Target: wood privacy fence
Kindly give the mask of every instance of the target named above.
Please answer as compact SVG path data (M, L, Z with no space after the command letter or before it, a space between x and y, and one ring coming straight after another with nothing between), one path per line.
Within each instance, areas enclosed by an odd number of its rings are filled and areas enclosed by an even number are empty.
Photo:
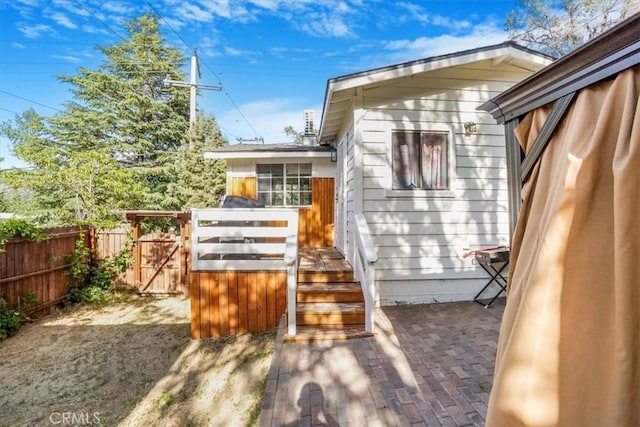
M85 244L89 245L90 235L89 230L81 231L78 227L45 228L46 240L38 243L23 239L11 239L4 245L4 251L0 253L0 295L7 303L10 308L22 308L30 295L36 295L38 304L28 312L41 312L61 302L68 292L69 288L69 277L67 272L70 265L70 257L74 252L77 239L82 235L86 240Z
M126 249L132 234L131 227L126 224L111 230L101 231L85 230L84 234L78 227L64 227L43 229L47 239L38 243L23 239L13 239L7 242L0 256L0 297L6 301L9 308L24 308L26 302L35 296L37 300L36 306L30 308L29 313L43 312L61 302L69 291L69 277L70 257L74 252L77 239L82 235L85 239L86 246L92 250L99 260L111 257ZM137 262L117 277L114 283L117 287L131 289L143 294L181 294L188 295L187 273L188 269L188 245L177 235L164 233L156 233L138 237L133 250Z

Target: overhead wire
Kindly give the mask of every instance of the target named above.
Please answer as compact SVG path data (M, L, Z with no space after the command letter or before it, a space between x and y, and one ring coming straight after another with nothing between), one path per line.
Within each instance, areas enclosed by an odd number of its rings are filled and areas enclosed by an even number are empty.
M63 111L58 108L52 107L48 105L39 102L25 97L8 92L4 90L0 90L0 92L5 94L31 103L37 105L53 110L57 112L61 112Z
M222 82L220 77L204 60L200 60L204 67L212 73L218 80L218 85L222 88L225 95L242 118L258 138L262 138L259 132L254 127L239 107L228 91L226 87ZM157 15L188 49L195 50L171 25L157 9L147 0L145 2Z

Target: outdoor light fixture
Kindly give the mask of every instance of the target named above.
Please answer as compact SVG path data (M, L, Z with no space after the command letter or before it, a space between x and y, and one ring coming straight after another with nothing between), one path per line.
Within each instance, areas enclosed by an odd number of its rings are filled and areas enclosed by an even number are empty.
M477 131L477 124L474 122L470 121L464 123L464 132L465 136L470 136L471 134L475 134Z
M331 159L330 157L331 162L337 162L337 150L335 149L334 148L331 152Z

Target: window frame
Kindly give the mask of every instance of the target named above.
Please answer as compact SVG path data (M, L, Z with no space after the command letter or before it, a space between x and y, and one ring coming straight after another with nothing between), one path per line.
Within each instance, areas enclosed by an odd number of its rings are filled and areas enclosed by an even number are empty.
M256 199L260 201L260 177L261 173L257 170L261 166L282 166L282 196L283 204L269 204L265 203L265 207L310 207L313 203L313 163L309 162L263 162L255 164L256 184ZM297 177L298 184L298 189L296 193L299 198L300 194L307 192L301 190L300 180L308 177L309 181L309 204L294 204L288 203L288 197L289 193L287 190L288 182L288 178L293 176ZM269 183L270 187L269 193L274 193L278 191L273 189L274 176L271 171ZM300 166L309 166L309 176L300 174ZM297 174L293 175L288 174L287 168L294 166L298 169ZM280 174L275 177L280 178ZM273 197L270 198L273 202Z
M388 144L387 157L389 167L388 171L389 173L385 193L385 197L390 198L455 198L454 186L456 179L456 162L455 135L451 127L443 125L433 125L426 127L408 125L410 126L396 127L389 126L386 131ZM394 180L395 176L393 166L393 134L398 132L419 133L427 133L444 134L447 142L447 158L448 162L446 170L447 174L447 189L436 189L412 188L406 189L394 188Z

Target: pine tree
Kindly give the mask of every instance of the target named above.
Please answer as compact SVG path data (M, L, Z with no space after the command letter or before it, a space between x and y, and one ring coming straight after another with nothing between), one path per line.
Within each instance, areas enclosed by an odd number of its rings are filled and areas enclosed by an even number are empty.
M169 186L169 193L183 209L189 209L195 207L216 207L225 193L226 167L223 160L205 160L203 156L204 151L221 147L227 145L227 141L222 136L214 118L210 117L199 116L189 134L190 138L190 145L181 147L179 152L177 174L177 181Z
M162 82L166 78L184 80L184 75L180 70L186 59L178 49L167 46L159 31L158 19L149 13L127 23L129 37L114 45L97 47L105 55L102 64L96 69L80 68L76 75L58 75L59 82L72 85L73 100L65 104L63 111L51 117L43 117L30 110L16 117L14 122L5 123L0 131L13 142L16 156L33 166L32 170L13 171L2 178L16 190L28 189L30 207L58 218L81 220L96 216L100 211L93 202L87 201L83 209L78 209L77 199L96 195L95 202L108 201L109 208L177 209L176 201L166 195L169 184L176 180L176 161L179 148L187 143L189 94L184 88L166 88ZM56 180L74 166L87 173L76 175L78 185L69 186L62 185ZM83 169L83 165L89 163L108 173L96 181L96 176ZM103 185L115 190L108 198L98 197L100 190L94 185ZM100 161L105 165L95 166ZM90 186L93 190L85 193Z

